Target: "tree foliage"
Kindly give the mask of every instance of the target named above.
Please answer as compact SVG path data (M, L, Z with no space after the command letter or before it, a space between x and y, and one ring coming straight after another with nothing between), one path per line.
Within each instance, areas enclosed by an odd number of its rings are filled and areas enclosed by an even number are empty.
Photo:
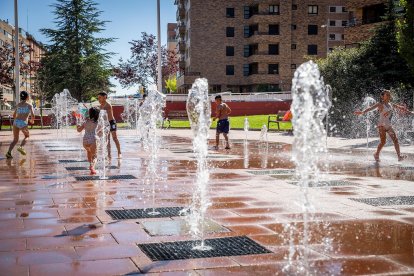
M172 75L174 76L171 76L167 79L165 80L167 92L172 93L176 92L177 90L177 81L176 76Z
M391 14L387 20L376 29L373 37L358 48L344 49L337 49L325 59L317 60L326 83L331 85L333 89L333 106L331 114L331 120L335 126L335 131L341 135L355 135L355 125L361 124L353 121L356 119L352 112L360 108L364 97L368 96L372 96L378 100L378 96L381 89L386 88L390 88L394 89L395 100L406 103L408 106L412 106L413 95L411 90L414 85L414 79L405 60L398 51L398 47L395 23Z
M118 65L114 70L115 76L123 87L129 87L140 84L146 88L149 84L157 84L157 69L158 53L156 37L154 35L143 32L141 34L141 39L131 41L131 57L126 61L120 60ZM161 53L162 76L169 76L173 75L178 71L177 56L175 52L167 50L164 45L162 46Z
M102 38L97 36L104 28L107 22L99 19L102 12L98 10L97 5L93 0L59 0L57 4L53 5L54 9L56 29L42 29L41 31L49 38L51 43L47 47L47 53L42 60L41 68L39 74L39 79L40 85L45 92L48 98L51 98L55 93L67 88L76 99L81 100L85 100L99 92L109 90L111 85L109 79L112 73L112 69L109 60L111 53L106 52L104 47L109 43L113 41L113 38Z
M396 24L397 22L397 36L399 51L403 57L404 57L414 75L414 0L400 0L400 4L404 11L403 15L398 18Z
M2 44L4 45L0 45L0 83L14 88L14 72L15 64L14 47L7 43ZM24 78L24 77L37 71L39 66L39 62L32 61L25 58L30 55L33 50L32 48L20 41L19 50L20 72L20 76Z

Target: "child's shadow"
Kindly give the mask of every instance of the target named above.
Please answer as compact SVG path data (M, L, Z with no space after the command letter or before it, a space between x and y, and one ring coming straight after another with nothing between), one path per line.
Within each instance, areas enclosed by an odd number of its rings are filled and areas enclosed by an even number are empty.
M76 228L65 231L62 231L62 234L58 235L53 236L55 237L74 236L79 236L83 235L88 232L92 230L94 230L103 226L103 224L101 223L96 223L94 224L86 224L76 227ZM120 221L109 222L108 224L116 223Z

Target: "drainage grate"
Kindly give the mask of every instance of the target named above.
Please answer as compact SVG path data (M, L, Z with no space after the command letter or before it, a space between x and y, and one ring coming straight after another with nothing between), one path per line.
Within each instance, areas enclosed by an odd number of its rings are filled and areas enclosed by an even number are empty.
M66 170L70 171L83 170L89 170L89 168L87 167L66 167L65 166ZM109 166L111 167L107 167L107 169L116 169L119 167L115 166Z
M63 151L69 151L74 152L75 151L79 151L79 149L50 149L48 150L52 152Z
M59 163L73 163L88 162L87 160L58 160Z
M333 180L331 181L310 182L309 184L309 187L327 187L344 186L350 186L359 185L357 184L352 182L340 180ZM292 181L287 183L294 185L298 185L299 182L297 181Z
M352 200L363 203L373 206L379 206L400 205L414 205L414 196L397 196L395 197L389 197L369 198L349 198Z
M99 179L99 176L75 176L75 178L77 181L81 181L98 180L121 180L136 179L136 177L132 175L110 175L112 176L107 176L107 179Z
M218 238L205 240L205 245L213 248L210 250L193 250L194 247L200 244L200 241L183 241L162 243L142 244L137 245L152 261L162 261L175 260L199 258L206 258L228 256L250 255L271 253L272 252L245 236L238 237Z
M246 171L249 173L255 175L270 175L287 174L294 174L295 172L295 170L287 170L277 169L275 170L252 170Z
M141 209L137 209L115 210L105 210L106 213L112 217L112 219L122 220L131 219L154 218L172 217L176 217L181 215L180 212L185 208L183 207L165 207L161 208L154 208L154 211L160 213L155 215L150 214L153 210L153 208Z

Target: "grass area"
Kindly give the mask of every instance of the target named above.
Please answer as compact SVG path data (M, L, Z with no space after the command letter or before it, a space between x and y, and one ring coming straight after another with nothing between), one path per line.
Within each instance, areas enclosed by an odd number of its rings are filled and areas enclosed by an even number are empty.
M251 116L247 116L248 120L249 120L250 130L260 130L264 123L267 127L268 115L253 115ZM244 120L245 116L236 116L234 117L230 117L230 125L231 129L244 129ZM171 120L171 128L190 128L190 124L188 120L184 121L175 120ZM290 121L285 123L280 123L280 128L283 130L287 130L291 129L291 125ZM121 129L127 128L127 123L117 123L117 127ZM216 129L217 121L211 123L211 128ZM3 126L2 130L9 130L9 126ZM40 129L40 126L34 126L33 129ZM269 126L273 129L275 128L275 124ZM47 125L44 129L51 129ZM75 128L75 125L70 127Z
M251 116L247 116L251 130L256 129L256 130L261 129L264 124L267 126L268 118L269 115L253 115ZM236 116L234 117L230 117L230 125L231 129L243 129L244 127L244 120L245 116ZM189 121L177 121L171 120L171 127L174 128L189 128L190 126ZM285 123L281 123L279 127L283 130L287 129L285 130L291 129L291 125L290 121ZM211 128L216 128L217 122L215 121L216 122L212 122ZM272 130L272 123L270 126ZM275 126L275 124L273 124L273 129Z

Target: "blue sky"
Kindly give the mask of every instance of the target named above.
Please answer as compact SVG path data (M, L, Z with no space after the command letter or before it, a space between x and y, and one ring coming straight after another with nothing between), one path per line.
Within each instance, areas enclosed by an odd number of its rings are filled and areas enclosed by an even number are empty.
M117 38L116 41L107 46L107 50L116 53L110 61L116 65L120 57L127 59L130 55L130 46L128 42L141 37L141 32L147 32L156 35L157 31L156 10L157 0L94 0L99 3L98 7L102 12L101 19L111 21L107 23L105 31L99 36ZM38 30L42 28L55 28L53 9L50 5L57 2L57 0L18 0L19 10L19 25L33 35L38 40L47 44L47 38L42 35ZM167 38L167 23L176 22L176 10L174 4L174 0L160 0L161 6L161 38L162 44L166 44ZM0 19L6 20L7 18L14 26L14 0L0 0ZM112 80L116 87L117 95L130 94L134 92L134 88L128 89L122 89L116 81Z

